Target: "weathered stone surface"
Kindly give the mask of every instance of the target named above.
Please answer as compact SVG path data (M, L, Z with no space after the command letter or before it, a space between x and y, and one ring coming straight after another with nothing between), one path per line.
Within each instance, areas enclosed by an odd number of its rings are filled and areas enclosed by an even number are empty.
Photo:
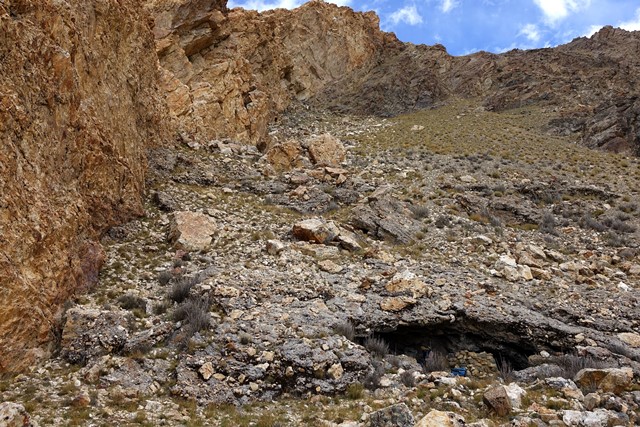
M132 317L130 313L125 311L114 311L90 309L79 307L73 307L66 312L66 318L60 343L61 349L61 355L71 363L81 364L94 357L118 352L123 349L129 337L129 327Z
M292 231L293 235L298 239L311 242L324 244L328 243L338 236L340 232L333 222L327 222L321 219L315 218L304 220L294 224Z
M277 172L287 171L302 165L302 158L301 160L302 149L299 142L291 140L271 146L266 153L267 160Z
M413 218L413 215L406 204L388 195L386 195L381 198L369 198L367 203L356 207L353 212L352 223L355 228L365 231L378 238L394 240L403 243L407 243L413 239L415 234L419 229L420 223Z
M257 142L267 136L267 124L293 100L306 100L326 85L368 62L385 40L395 38L378 30L379 18L373 13L356 13L349 9L318 1L310 2L292 11L280 9L260 13L239 9L229 11L222 0L150 0L145 3L155 21L156 48L162 68L162 86L166 92L168 105L185 133L196 139L207 140L225 136L246 142Z
M462 427L465 425L464 418L460 415L456 414L452 412L447 412L436 410L431 410L428 414L421 419L414 427Z
M595 385L604 392L612 392L618 394L629 389L630 386L633 379L633 370L630 368L610 368L608 369L583 369L576 374L575 381L580 387L591 387Z
M483 401L488 408L493 411L500 416L505 416L509 414L512 410L512 406L511 401L505 387L501 385L497 385L490 388L484 393L483 397Z
M2 402L0 405L0 426L5 427L37 427L36 423L32 422L30 417L23 405L11 402Z
M617 335L619 339L632 347L636 348L640 348L640 334L634 333L621 333Z
M95 242L107 228L142 212L140 196L144 186L145 148L168 139L167 108L158 89L157 57L153 51L153 36L140 3L133 1L36 1L20 0L0 3L0 27L2 31L0 46L0 196L0 300L13 302L0 306L0 371L15 370L29 366L37 356L45 356L39 349L50 337L52 322L61 304L74 292L94 285L101 263L100 249Z
M207 249L210 245L212 241L212 236L216 233L217 229L214 219L204 214L197 212L182 211L174 213L173 219L170 227L169 238L176 248L188 251L202 251Z
M368 420L364 425L368 427L413 427L415 422L414 418L409 408L403 403L401 403L381 409L370 414Z
M315 165L332 166L338 166L345 160L346 151L342 143L335 137L329 134L326 134L311 138L306 142L311 160Z

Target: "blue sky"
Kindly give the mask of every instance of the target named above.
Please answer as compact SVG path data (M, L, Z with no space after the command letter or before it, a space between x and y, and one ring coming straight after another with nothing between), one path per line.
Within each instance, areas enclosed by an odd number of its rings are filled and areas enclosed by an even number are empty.
M330 2L362 11L373 10L380 16L382 30L395 32L399 39L406 42L430 44L442 43L451 55L461 55L483 50L498 53L515 48L526 49L554 46L571 41L574 37L589 36L604 25L611 25L629 30L640 30L640 0L335 0ZM241 7L261 10L279 7L293 8L303 4L304 0L229 0L229 7Z

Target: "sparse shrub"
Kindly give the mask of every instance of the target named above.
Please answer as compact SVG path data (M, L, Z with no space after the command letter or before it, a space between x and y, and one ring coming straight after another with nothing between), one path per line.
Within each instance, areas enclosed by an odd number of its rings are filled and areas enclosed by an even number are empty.
M513 368L509 360L500 357L497 361L498 370L500 378L504 381L505 384L508 384L516 380Z
M435 226L440 229L449 226L451 221L449 216L445 215L440 215L436 220L435 222Z
M556 224L555 219L553 215L550 211L546 211L543 216L538 226L538 230L544 233L555 235L558 233L555 228Z
M122 308L127 310L142 309L142 310L146 309L146 300L142 298L135 296L131 294L126 294L118 298L118 303Z
M621 219L619 215L614 218L605 218L603 221L604 224L613 230L615 230L624 233L632 233L636 231L636 227L628 223Z
M629 203L624 203L619 206L618 209L623 212L628 214L634 212L638 211L638 204L636 203L631 202Z
M157 278L158 282L162 285L166 285L170 282L173 277L173 274L168 270L167 270L160 272L157 276Z
M239 335L239 339L241 344L246 345L252 342L252 336L245 332L241 332Z
M615 232L616 231L610 230L605 237L605 240L608 246L615 247L620 247L625 246L625 241L624 237Z
M176 282L172 285L168 295L171 300L180 303L184 301L189 295L189 293L194 283L193 279L188 277L182 277Z
M403 372L400 376L400 382L407 387L415 387L416 383L416 378L415 380L414 372L408 370Z
M383 339L374 337L369 337L365 340L364 347L375 357L380 358L384 358L389 352L389 347L387 343Z
M419 220L429 217L430 211L428 207L424 205L413 205L409 207L412 212L414 217Z
M436 371L444 371L449 370L449 363L445 354L441 352L435 351L430 351L425 358L423 366L424 372L428 373Z
M349 321L344 321L346 322L341 322L335 325L333 329L335 333L343 336L349 340L353 341L355 337L355 328L353 324Z
M153 305L153 306L152 310L155 315L161 315L167 312L170 307L171 307L171 303L168 301L164 300Z
M380 382L384 373L384 368L382 363L378 361L373 361L373 369L364 379L363 384L366 389L373 391L380 387Z
M355 400L362 398L364 394L364 385L360 383L352 383L347 386L346 392L346 396L348 399Z
M592 218L591 214L587 213L582 217L580 221L580 225L585 228L592 229L599 232L604 232L607 228L604 224Z
M187 324L186 330L189 337L198 332L209 325L210 319L209 307L210 305L207 299L199 299L191 298L177 307L173 314L174 321L185 321Z

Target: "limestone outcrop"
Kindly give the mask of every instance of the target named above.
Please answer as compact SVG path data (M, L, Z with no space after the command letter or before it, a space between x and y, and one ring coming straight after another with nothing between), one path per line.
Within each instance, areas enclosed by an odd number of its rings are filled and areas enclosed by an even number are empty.
M143 10L137 1L96 1L2 0L0 6L0 298L0 371L22 369L44 354L40 347L50 339L58 309L73 292L95 285L104 256L96 240L105 228L142 212L140 195L144 187L145 148L166 138L166 108L157 86L157 59L154 53L154 40Z
M267 136L267 125L294 100L305 100L317 93L326 85L369 63L384 43L395 41L395 36L379 31L379 18L373 12L357 13L346 7L339 7L319 1L312 1L293 11L281 9L261 13L239 9L228 10L224 0L149 0L146 5L155 21L154 32L157 52L162 68L162 86L166 92L168 104L181 127L183 139L208 140L223 137L231 137L244 142L259 143Z

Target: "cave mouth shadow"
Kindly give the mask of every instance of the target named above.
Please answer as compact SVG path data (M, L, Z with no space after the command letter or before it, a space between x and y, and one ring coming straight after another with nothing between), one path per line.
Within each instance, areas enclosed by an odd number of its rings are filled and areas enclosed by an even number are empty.
M462 351L485 352L492 354L498 367L506 363L515 370L521 370L529 367L529 357L539 351L533 343L527 340L525 336L495 325L471 325L466 321L458 321L451 323L442 323L435 325L400 325L395 330L375 332L375 336L382 339L388 344L391 351L396 354L403 354L414 358L422 364L426 356L431 352L438 352L445 355Z

